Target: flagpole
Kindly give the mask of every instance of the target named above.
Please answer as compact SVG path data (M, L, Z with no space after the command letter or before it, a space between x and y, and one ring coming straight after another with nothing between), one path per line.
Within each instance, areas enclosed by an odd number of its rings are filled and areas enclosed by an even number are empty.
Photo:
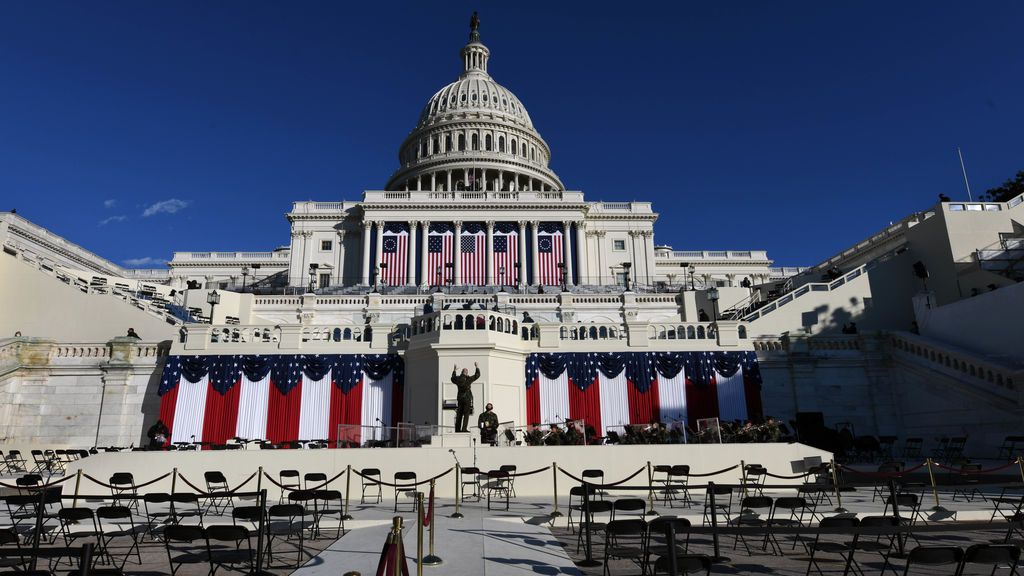
M960 147L957 147L957 150L961 166L966 189L969 197L969 201L973 203L973 199L971 190L966 172L965 166L962 154Z

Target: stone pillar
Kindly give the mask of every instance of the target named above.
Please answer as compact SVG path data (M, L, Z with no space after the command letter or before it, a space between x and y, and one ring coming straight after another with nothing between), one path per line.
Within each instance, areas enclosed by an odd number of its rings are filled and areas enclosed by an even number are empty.
M584 222L577 222L576 234L577 260L578 267L577 273L579 280L578 284L591 284L587 276L589 271L588 262L588 254L584 226Z
M571 231L572 221L563 221L563 243L564 283L567 287L573 285L573 274L571 242Z
M491 220L486 222L486 281L487 285L495 285L495 276L493 252L493 237L495 225L495 221Z
M409 228L409 238L407 244L407 273L406 286L416 286L416 221L411 220L408 222Z
M368 221L363 221L361 224L363 229L362 240L362 280L361 282L364 286L369 284L371 262L370 261L370 238L372 222Z
M380 272L379 265L382 261L382 247L383 239L384 221L376 221L376 235L375 258L373 265L375 268L374 278L379 285L380 280L379 276Z
M428 245L430 224L429 220L421 222L421 227L423 231L423 240L421 248L421 259L422 281L422 285L426 286L430 285L435 271L428 269L428 260L429 256L428 249Z
M527 279L526 266L527 261L526 252L526 231L525 222L520 220L521 221L517 221L518 231L517 239L518 245L518 266L519 272L518 277L518 285L522 286L526 284Z
M451 169L446 171L447 179L447 184L446 191L448 191L449 192L453 190L452 185L452 173Z
M453 265L453 285L461 285L461 239L462 221L454 221L454 234L452 251Z
M531 269L533 276L533 284L539 284L540 279L539 278L538 264L539 260L538 249L538 230L539 224L536 220L530 223L532 234L532 244L531 257L532 255Z
M334 281L336 285L344 285L345 244L346 230L336 230L337 242L337 257L335 263L336 268L335 279Z

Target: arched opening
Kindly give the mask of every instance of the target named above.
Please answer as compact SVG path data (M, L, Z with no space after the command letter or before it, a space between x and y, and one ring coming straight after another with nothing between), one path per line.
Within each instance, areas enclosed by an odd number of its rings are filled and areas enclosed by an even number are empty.
M488 135L485 135L485 150L487 151L491 151L492 149L492 138L490 134L486 134Z
M523 143L521 149L521 155L525 158L527 154L527 148L525 143Z
M504 153L505 151L505 140L503 136L499 136L498 139L498 151Z
M452 139L450 134L446 134L445 136L444 143L444 148L443 152L448 152L452 150Z
M466 150L466 146L465 135L463 134L459 134L458 137L458 150L460 151L464 151Z
M480 149L479 148L479 138L478 134L473 133L471 137L471 150L475 151Z

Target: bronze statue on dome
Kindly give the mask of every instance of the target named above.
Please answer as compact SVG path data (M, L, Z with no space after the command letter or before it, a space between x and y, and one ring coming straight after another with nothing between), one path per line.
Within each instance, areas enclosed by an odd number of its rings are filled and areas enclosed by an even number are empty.
M479 41L480 37L478 31L480 23L480 20L476 11L474 11L471 17L470 23L471 33L470 37L471 41Z

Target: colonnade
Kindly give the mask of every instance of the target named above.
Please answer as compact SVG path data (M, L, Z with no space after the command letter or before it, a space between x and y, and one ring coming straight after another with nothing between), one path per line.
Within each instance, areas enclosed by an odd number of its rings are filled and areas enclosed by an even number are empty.
M451 225L454 230L452 243L451 274L444 272L442 277L452 285L464 285L461 267L463 221L447 221L411 220L406 222L408 228L406 286L417 286L417 269L419 269L419 285L430 285L428 239L431 223L442 223ZM540 281L538 240L541 225L551 221L530 221L520 220L515 222L517 237L517 273L515 282L499 282L503 285L526 285L529 278L534 286ZM578 277L586 278L586 264L584 234L582 221L558 221L563 236L562 247L562 261L564 265L564 284L573 285L574 264L579 264ZM384 233L388 221L362 221L362 284L368 285L374 282L382 261ZM486 285L495 285L499 271L495 265L494 250L494 238L497 221L484 221L486 232ZM531 255L527 259L527 227L531 236ZM573 233L575 223L575 238L570 242Z
M477 168L457 168L432 171L428 173L422 173L405 181L402 187L403 191L431 191L438 192L461 191L556 191L557 189L542 179L525 175L514 171Z

